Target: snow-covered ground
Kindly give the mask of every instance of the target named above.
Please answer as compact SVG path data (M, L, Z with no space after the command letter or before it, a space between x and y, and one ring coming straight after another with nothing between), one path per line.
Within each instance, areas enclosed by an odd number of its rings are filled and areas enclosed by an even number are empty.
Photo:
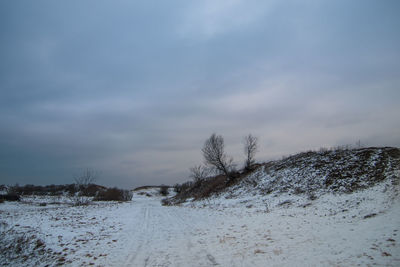
M351 194L326 194L313 201L301 196L286 194L264 196L247 194L237 198L231 198L227 195L201 201L187 202L179 206L162 206L155 189L146 189L153 197L148 197L141 191L135 193L132 201L124 203L97 203L87 206L74 207L66 204L39 204L38 199L25 199L26 202L7 202L0 204L0 266L53 266L58 264L69 266L280 266L370 266L374 265L389 266L400 266L400 200L391 183L387 181L368 189Z

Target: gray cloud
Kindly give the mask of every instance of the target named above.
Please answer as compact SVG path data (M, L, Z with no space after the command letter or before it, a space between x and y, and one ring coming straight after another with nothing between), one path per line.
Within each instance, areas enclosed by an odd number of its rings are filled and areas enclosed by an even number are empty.
M64 3L51 1L4 1L0 3L0 130L0 183L70 183L75 174L87 167L100 171L99 183L127 187L149 184L170 184L187 180L189 167L202 161L200 150L205 139L214 132L224 135L228 151L240 163L242 159L241 137L250 132L260 137L259 160L266 160L306 149L354 143L359 140L368 145L400 146L399 99L400 39L397 1L320 1L316 2L290 1L248 1L234 0L221 3L214 1L113 1L70 1Z

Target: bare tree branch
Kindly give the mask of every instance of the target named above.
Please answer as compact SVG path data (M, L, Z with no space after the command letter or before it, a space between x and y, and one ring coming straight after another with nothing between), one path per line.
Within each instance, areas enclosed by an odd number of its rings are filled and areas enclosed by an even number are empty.
M256 153L258 150L258 139L250 134L244 137L244 151L246 155L245 168L247 170L251 170L251 169L255 162L254 158Z
M97 173L91 169L88 168L83 171L82 175L75 178L75 184L80 187L86 187L91 184L95 182L97 175Z
M205 166L201 165L197 165L191 168L190 169L190 173L191 171L190 177L193 178L194 182L197 182L204 179L209 175L210 171L210 169Z
M82 175L75 178L75 186L77 191L72 197L72 199L75 205L85 205L89 203L91 198L87 196L89 185L93 184L96 180L97 174L96 172L88 168L83 171Z
M206 164L214 168L218 172L224 174L228 180L232 179L231 172L234 166L232 158L228 158L224 151L224 141L222 136L217 136L214 132L206 141L204 145L202 150L205 161Z

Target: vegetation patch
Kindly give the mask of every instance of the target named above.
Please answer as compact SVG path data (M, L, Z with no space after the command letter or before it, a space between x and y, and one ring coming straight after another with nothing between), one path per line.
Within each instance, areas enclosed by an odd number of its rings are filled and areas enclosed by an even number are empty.
M99 191L97 195L94 199L96 201L130 201L132 198L132 192L128 191L130 190L124 190L120 189L113 187L115 188L109 188L105 190Z

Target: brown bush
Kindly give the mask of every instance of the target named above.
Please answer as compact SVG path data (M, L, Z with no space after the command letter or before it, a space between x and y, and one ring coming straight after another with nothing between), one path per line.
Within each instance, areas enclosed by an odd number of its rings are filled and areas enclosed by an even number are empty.
M168 188L169 190L169 187L165 185L162 185L160 188L159 193L163 196L167 196L169 193Z
M0 195L0 199L8 201L20 201L20 196L16 194L7 194L5 195Z
M96 201L130 201L132 198L132 193L128 190L123 190L115 187L113 188L109 188L105 190L99 192L97 196L93 199Z
M164 205L168 205L180 203L184 201L189 198L200 199L209 197L214 194L217 194L223 191L227 188L231 186L240 181L243 175L239 173L231 173L231 177L234 177L234 179L227 183L225 175L220 175L213 177L209 177L205 179L194 182L187 182L180 185L175 185L175 191L178 193L175 197L167 199L163 202Z

